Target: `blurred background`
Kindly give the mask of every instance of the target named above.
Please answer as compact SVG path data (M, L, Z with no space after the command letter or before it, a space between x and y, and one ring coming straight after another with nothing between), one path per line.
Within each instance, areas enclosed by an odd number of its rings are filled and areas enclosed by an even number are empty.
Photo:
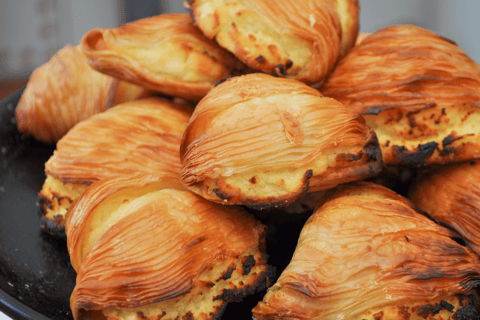
M170 12L188 12L183 6L183 0L81 0L0 0L0 99L24 85L32 71L37 67L48 61L55 52L67 44L77 44L85 32L95 27L112 27L145 17ZM433 31L454 41L479 64L480 61L480 37L476 32L480 27L480 20L476 17L480 9L480 1L476 0L360 0L360 32L372 32L393 24L413 24Z
M183 6L183 0L105 0L101 1L91 0L0 0L0 99L25 85L31 72L37 67L48 61L55 52L67 44L77 44L85 32L95 27L112 27L145 17L170 12L188 12ZM372 32L393 24L413 24L433 31L456 42L468 55L478 63L480 62L480 37L477 33L480 28L480 20L476 17L480 9L480 1L476 0L360 0L360 32Z

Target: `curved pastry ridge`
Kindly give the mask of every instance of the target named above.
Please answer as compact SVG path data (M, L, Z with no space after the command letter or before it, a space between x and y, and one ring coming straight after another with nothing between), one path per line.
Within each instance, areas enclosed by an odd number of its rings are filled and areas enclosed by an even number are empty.
M46 143L54 143L62 137L77 123L95 114L102 112L115 105L120 103L138 99L149 94L144 88L125 83L96 71L89 66L87 60L78 47L67 45L56 53L49 61L34 71L20 100L15 111L16 120L19 131L27 135L32 136L37 140Z
M438 225L413 209L414 205L406 199L396 199L393 192L383 187L364 183L353 183L339 189L338 194L334 190L327 194L324 203L319 205L302 230L295 252L290 263L259 304L253 310L254 319L378 319L382 313L385 319L395 319L399 312L404 315L404 319L420 319L426 316L430 319L444 319L461 310L466 305L461 301L471 294L475 294L474 288L480 283L480 261L472 250L456 242L458 234ZM426 306L442 305L447 300L451 308L440 307L437 313L425 314ZM476 302L468 302L476 307Z
M359 45L355 46L345 58L340 61L321 89L324 94L341 102L354 112L363 115L368 125L377 133L386 165L411 167L422 166L429 164L441 164L478 158L480 153L480 138L476 124L479 120L480 94L480 66L468 57L455 43L432 32L415 26L402 25L385 28L364 39Z
M480 224L480 190L478 183L480 176L480 164L478 160L457 164L451 164L447 166L438 167L433 170L425 172L416 177L409 190L409 198L421 209L425 211L440 223L447 225L460 233L465 240L468 246L472 248L476 253L480 255L480 240L479 236Z
M92 183L106 178L142 172L146 174L157 175L169 174L179 176L181 168L179 152L181 140L192 110L187 104L178 104L165 99L151 97L119 105L105 112L94 116L78 124L57 143L57 147L52 156L45 165L45 171L47 178L40 193L40 202L44 215L44 226L50 231L57 229L62 233L65 214L72 201L76 198Z
M238 72L245 67L229 53L221 48L195 28L190 17L185 14L166 14L142 19L111 29L93 29L86 33L82 39L81 46L83 53L88 57L90 65L97 70L168 95L177 96L188 99L199 100L213 87L216 82L233 73Z
M296 2L288 0L277 1L274 5L271 1L261 1L243 0L233 1L217 0L213 1L199 0L190 0L187 4L191 11L196 24L206 36L217 41L220 45L228 50L251 68L273 74L294 78L309 84L320 83L333 68L338 58L349 50L354 44L358 31L358 1L308 1Z
M191 319L214 319L228 301L236 300L247 292L253 290L267 280L267 268L264 255L265 245L265 227L242 209L238 207L227 207L209 202L183 188L177 179L169 177L137 176L109 179L93 184L75 203L69 211L66 224L68 249L77 272L77 283L71 297L71 306L75 320L91 313L110 319L141 319L140 313L145 317L165 315L166 319L189 315ZM235 298L228 295L235 290Z
M355 180L377 173L380 167L381 159L375 136L361 119L352 114L335 100L321 96L319 92L296 80L277 78L262 74L253 74L246 76L231 78L214 89L198 104L184 134L181 147L182 171L182 181L193 191L212 201L228 204L243 204L256 208L271 207L290 203L308 191L319 191L333 187L343 182Z

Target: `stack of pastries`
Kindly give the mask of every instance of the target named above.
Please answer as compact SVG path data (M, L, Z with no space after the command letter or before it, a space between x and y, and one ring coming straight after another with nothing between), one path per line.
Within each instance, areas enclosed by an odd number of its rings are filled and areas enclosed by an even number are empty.
M40 194L43 228L53 235L67 238L68 251L78 279L69 302L75 319L220 319L228 303L241 301L248 294L258 298L248 316L258 320L277 319L385 319L474 319L480 317L479 285L480 281L480 193L476 184L480 159L480 67L451 41L416 26L393 26L359 37L359 4L357 0L280 0L274 4L265 0L192 0L184 2L191 14L167 14L136 21L113 29L93 29L85 34L78 47L68 46L33 74L16 110L19 131L45 143L57 143L55 152L45 166L46 180ZM291 253L275 246L288 241Z

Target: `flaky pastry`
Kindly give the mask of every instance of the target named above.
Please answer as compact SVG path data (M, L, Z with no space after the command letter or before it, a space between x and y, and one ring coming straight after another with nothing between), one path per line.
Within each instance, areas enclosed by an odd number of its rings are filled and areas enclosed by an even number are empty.
M359 26L358 18L359 14L359 5L357 0L306 0L302 1L284 0L277 1L265 0L188 0L184 2L191 11L196 24L208 38L214 39L223 47L227 49L251 68L265 72L297 79L309 84L316 84L322 81L333 68L340 57L346 54L355 43Z
M468 245L480 256L480 161L471 161L466 163L454 164L434 168L423 173L417 176L410 187L408 197L421 209L425 211L429 214L436 220L443 225L447 225L460 233Z
M91 185L81 197L76 200L67 214L66 225L68 251L77 274L76 285L71 296L71 308L75 319L107 319L112 320L131 319L219 319L227 302L239 300L247 293L251 293L268 283L269 270L265 260L265 227L240 207L219 205L208 201L184 189L176 177L135 176L107 179Z
M144 97L150 94L148 90L132 84L124 82L96 71L89 66L87 60L78 47L68 45L56 53L49 61L38 68L31 75L15 111L18 130L28 136L32 136L39 141L51 144L56 142L77 123L93 115L104 111L118 104Z
M480 120L480 66L468 57L455 43L419 27L404 25L390 27L380 30L366 38L341 60L324 85L321 90L327 96L337 99L353 111L364 116L367 123L377 134L382 150L385 164L408 166L422 166L428 164L467 160L480 157L480 133L478 124Z
M457 242L458 234L438 225L412 208L413 204L387 188L367 183L354 183L329 194L306 223L300 235L295 252L290 263L267 293L262 301L252 310L254 319L261 320L273 319L370 320L386 319L393 320L413 320L468 319L460 315L473 313L478 316L478 296L473 288L480 283L480 261L473 251Z
M362 118L356 116L335 100L324 97L316 90L296 80L275 77L264 74L252 74L229 79L212 90L197 106L184 134L181 147L182 169L182 181L193 191L212 201L228 204L242 204L257 209L289 204L307 192L321 191L345 182L362 179L378 173L381 167L381 156L375 134L366 126Z
M81 47L84 54L88 57L90 65L97 70L171 96L178 96L186 99L199 100L221 79L244 70L245 66L230 53L220 47L213 41L205 37L194 25L189 14L165 14L142 19L114 28L96 28L89 31L84 35L81 41Z
M94 116L78 124L57 143L57 147L52 156L45 165L46 180L39 195L43 214L42 220L47 231L54 233L56 228L63 235L64 223L64 216L72 201L80 195L92 183L106 178L137 173L141 172L154 175L167 173L179 176L181 168L179 150L182 136L188 122L192 109L187 105L176 104L161 98L151 97L119 105L105 112Z

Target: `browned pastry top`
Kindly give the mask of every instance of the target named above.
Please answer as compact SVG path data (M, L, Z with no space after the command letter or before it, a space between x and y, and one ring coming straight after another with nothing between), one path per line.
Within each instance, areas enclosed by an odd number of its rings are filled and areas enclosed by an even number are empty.
M356 113L361 114L377 114L383 110L398 108L412 112L435 106L440 107L447 107L454 104L470 104L480 108L480 66L467 56L455 43L432 32L415 26L402 25L385 28L365 38L359 45L355 46L347 56L340 61L321 89L326 96L330 96L340 101Z
M214 85L217 81L238 71L245 67L234 56L203 35L194 25L188 14L165 14L142 19L114 28L92 29L85 34L81 41L81 47L84 54L88 57L90 65L97 70L146 87L165 94L199 101Z

